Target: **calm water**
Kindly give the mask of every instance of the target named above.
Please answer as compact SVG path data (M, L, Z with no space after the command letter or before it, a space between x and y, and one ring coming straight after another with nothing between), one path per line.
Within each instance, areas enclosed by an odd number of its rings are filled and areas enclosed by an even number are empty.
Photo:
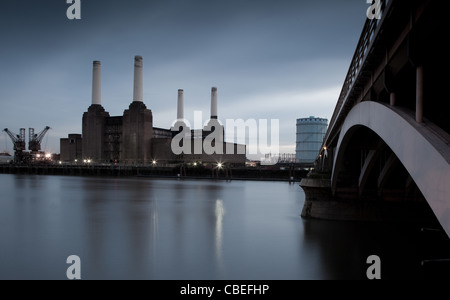
M96 178L16 175L0 175L0 279L66 279L67 256L78 255L81 260L82 279L166 279L205 280L222 279L226 280L331 279L366 279L367 257L374 254L380 256L382 263L382 277L401 278L417 277L418 258L412 230L391 225L387 226L368 224L304 220L300 216L305 194L298 185L275 182L234 181L230 182L214 181Z

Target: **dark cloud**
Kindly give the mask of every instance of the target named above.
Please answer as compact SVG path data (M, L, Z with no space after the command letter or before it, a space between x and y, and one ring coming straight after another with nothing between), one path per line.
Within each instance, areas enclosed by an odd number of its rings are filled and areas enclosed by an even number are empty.
M134 55L144 55L144 100L153 111L158 126L169 126L171 111L175 111L176 90L185 88L187 109L201 109L208 113L210 86L219 86L220 105L225 115L232 118L231 112L241 105L238 117L267 116L273 110L286 128L298 118L315 114L320 116L333 110L336 98L320 91L335 90L343 81L365 19L366 3L362 0L341 1L257 0L188 0L128 1L82 0L82 20L69 20L65 17L68 6L65 0L1 0L0 5L0 21L2 46L0 50L0 100L3 108L0 113L1 126L13 128L49 125L62 136L53 135L49 143L56 152L60 138L68 132L81 132L81 116L90 104L91 69L93 60L102 60L102 81L104 106L110 113L120 115L131 101ZM305 95L325 95L329 98L329 107L325 112L323 100L318 105L301 98ZM251 108L259 106L257 98L264 98L264 110ZM284 144L294 144L294 137L285 137ZM272 110L268 96L274 97ZM296 93L300 101L295 103Z

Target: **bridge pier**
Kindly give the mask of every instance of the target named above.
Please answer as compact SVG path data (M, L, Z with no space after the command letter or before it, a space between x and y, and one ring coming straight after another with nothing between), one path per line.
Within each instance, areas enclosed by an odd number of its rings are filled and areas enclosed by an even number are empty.
M358 188L348 188L339 190L334 196L331 190L330 180L324 179L304 178L300 184L305 193L305 203L301 215L304 219L316 219L340 221L383 222L404 222L426 224L432 227L436 224L436 219L432 211L425 201L406 201L407 196L402 192L392 191L385 193L382 198L374 191L368 194L365 194L363 200L358 196Z

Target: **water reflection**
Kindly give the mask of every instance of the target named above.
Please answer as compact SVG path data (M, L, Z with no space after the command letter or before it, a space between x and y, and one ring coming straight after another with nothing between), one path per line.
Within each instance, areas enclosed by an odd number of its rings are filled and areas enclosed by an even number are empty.
M422 278L420 263L421 257L419 250L420 246L419 229L416 224L350 222L340 222L313 220L304 220L304 245L308 254L316 253L318 262L317 266L321 266L320 277L326 279L367 279L366 271L369 266L365 261L369 256L376 255L380 257L382 264L382 279L411 279L416 280Z
M216 202L215 212L216 220L216 224L215 239L216 257L218 270L220 275L223 275L224 270L223 269L222 245L223 239L223 219L225 214L225 210L222 199L221 201L219 198Z
M222 199L224 187L215 182L163 181L152 181L141 179L91 179L82 181L83 186L82 200L84 204L84 213L80 213L84 222L82 226L88 248L85 252L88 263L87 272L91 278L113 278L143 278L173 279L196 278L207 279L224 276L223 247L223 234L225 207Z
M370 255L379 255L382 259L384 275L414 274L414 237L405 230L388 227L382 230L377 226L348 223L301 220L300 215L304 195L300 187L285 183L238 181L227 182L217 181L165 180L106 178L62 177L54 176L0 175L0 187L4 193L0 199L0 279L65 279L67 268L66 259L69 255L79 255L82 263L82 279L174 279L197 280L231 279L268 280L289 279L364 279L367 266L365 260Z
M153 194L154 188L152 182L134 181L127 186L132 188L126 188L131 192L123 199L121 199L121 206L125 213L124 223L127 228L125 235L129 237L129 242L124 241L125 246L129 248L124 251L131 253L131 262L124 262L125 266L122 268L131 267L127 275L128 278L132 278L137 274L151 274L153 270L148 268L148 260L151 259L151 255L154 251L152 246L156 245L157 233L157 217L158 213Z
M139 180L109 179L84 180L84 200L86 214L84 228L89 248L87 252L90 267L89 272L94 278L103 277L105 273L111 278L128 278L132 279L136 276L151 276L156 273L151 264L155 259L158 236L158 214L157 199L153 194L152 182Z
M374 253L364 253L361 243L361 240L357 233L357 227L363 224L333 222L316 220L303 220L304 236L305 242L303 243L304 251L311 254L310 258L320 269L316 270L316 274L311 274L311 276L326 277L323 279L363 279L365 274L365 258Z

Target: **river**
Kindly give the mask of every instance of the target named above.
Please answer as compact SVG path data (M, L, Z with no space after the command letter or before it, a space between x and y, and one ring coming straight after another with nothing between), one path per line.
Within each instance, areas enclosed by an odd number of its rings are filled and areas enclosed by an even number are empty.
M149 279L192 280L304 280L327 279L367 279L368 257L375 254L381 259L381 278L396 279L420 278L420 254L418 249L417 228L400 224L384 224L304 220L300 216L304 201L304 193L298 185L284 182L232 181L85 177L22 175L0 175L0 279L67 279L66 272L70 265L66 261L70 255L79 256L82 279Z

